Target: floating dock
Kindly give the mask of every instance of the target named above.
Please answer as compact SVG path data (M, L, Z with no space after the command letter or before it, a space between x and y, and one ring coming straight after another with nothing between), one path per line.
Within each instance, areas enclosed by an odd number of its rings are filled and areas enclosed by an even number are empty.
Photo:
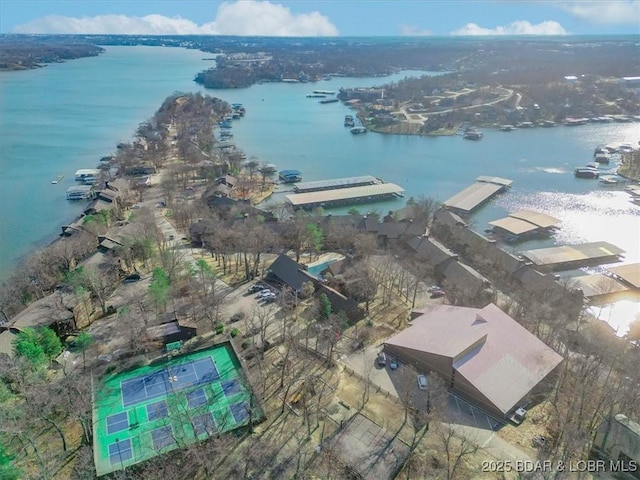
M303 193L320 191L354 187L372 185L381 183L383 182L379 179L370 175L365 176L349 177L325 180L304 182L299 183L294 186L294 191L297 193Z
M542 270L548 271L555 270L568 270L593 265L617 262L621 260L621 256L625 251L616 246L606 242L594 242L576 245L568 245L546 248L530 250L521 252L522 256L532 262Z
M489 222L495 232L499 234L505 234L508 240L514 241L534 236L541 235L548 236L560 224L560 220L554 217L538 212L527 210L524 210L512 213L507 217L495 221Z
M476 178L476 182L444 202L444 206L453 210L463 213L469 213L484 203L497 194L510 187L513 182L512 180L499 177L480 176Z
M301 193L285 196L287 202L295 208L312 209L318 207L334 207L378 201L386 199L395 198L404 196L404 189L397 185L392 183L379 183L379 184L310 192L305 193Z

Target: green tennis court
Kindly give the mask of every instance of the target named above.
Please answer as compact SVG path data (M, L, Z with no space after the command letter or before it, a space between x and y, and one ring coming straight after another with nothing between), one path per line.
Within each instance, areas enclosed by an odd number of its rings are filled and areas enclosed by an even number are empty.
M94 457L97 474L103 475L151 458L157 455L205 439L212 434L228 431L246 425L251 417L256 418L260 415L250 403L250 396L241 375L241 366L231 346L227 343L215 347L172 358L164 363L144 367L120 373L106 379L100 384L94 384Z

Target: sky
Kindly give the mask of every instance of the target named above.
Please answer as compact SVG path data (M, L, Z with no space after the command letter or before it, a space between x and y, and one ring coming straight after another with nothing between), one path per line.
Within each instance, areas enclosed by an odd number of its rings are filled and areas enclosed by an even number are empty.
M257 0L222 1L198 0L0 0L0 33L23 33L185 35L189 34L291 36L381 36L518 35L640 34L640 0L349 0L299 0L295 1Z

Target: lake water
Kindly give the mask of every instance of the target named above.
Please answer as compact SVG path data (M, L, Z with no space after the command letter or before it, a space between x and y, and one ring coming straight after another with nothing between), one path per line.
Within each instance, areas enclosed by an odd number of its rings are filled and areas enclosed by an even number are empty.
M514 180L513 187L474 213L470 223L481 232L489 222L521 208L540 210L562 220L562 228L553 240L518 245L518 249L573 242L606 240L626 250L625 262L640 261L640 207L631 204L626 193L600 187L597 181L575 179L572 170L591 161L594 147L602 143L637 143L640 138L639 124L608 124L519 130L511 132L484 130L484 139L475 142L456 137L391 136L372 133L353 136L343 125L344 114L354 113L341 103L325 104L304 96L314 89L337 90L341 87L373 86L419 73L405 72L385 78L341 78L310 84L266 83L245 89L208 91L210 95L245 104L247 116L233 124L234 140L245 152L263 162L276 164L279 169L294 168L302 171L305 181L370 174L403 186L407 197L425 195L443 201L472 183L478 175L502 176ZM0 73L0 277L5 276L24 254L55 237L62 226L80 213L84 205L65 200L65 188L74 184L73 174L77 168L94 168L100 157L112 153L117 142L130 139L138 124L151 116L166 97L176 91L205 91L192 81L195 74L212 63L202 59L211 55L193 50L151 47L107 47L106 53L98 57L75 60L32 71ZM404 204L399 200L359 207L363 211L374 209L383 214ZM58 186L50 183L60 173L66 176Z

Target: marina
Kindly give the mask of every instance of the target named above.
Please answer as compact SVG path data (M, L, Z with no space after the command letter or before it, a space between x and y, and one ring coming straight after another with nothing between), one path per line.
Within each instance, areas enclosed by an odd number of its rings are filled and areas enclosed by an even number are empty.
M620 260L625 251L614 245L607 242L601 241L574 245L564 245L547 248L529 250L521 252L522 256L533 263L543 271L559 271L622 261Z
M311 209L319 207L332 207L374 202L386 199L400 198L404 196L404 189L397 185L392 183L381 183L370 185L309 192L290 195L285 196L286 201L295 209L301 208L306 209Z
M493 197L511 186L512 180L496 177L480 176L476 178L476 183L473 184L444 202L444 206L451 209L459 212L468 214Z

